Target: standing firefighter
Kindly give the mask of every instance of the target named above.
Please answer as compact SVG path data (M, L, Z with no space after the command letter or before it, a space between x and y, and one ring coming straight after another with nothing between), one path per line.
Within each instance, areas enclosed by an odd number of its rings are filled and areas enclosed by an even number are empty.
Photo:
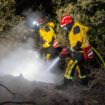
M56 36L54 30L55 25L54 22L50 21L46 21L44 22L43 22L42 26L39 30L40 39L42 48L44 49L45 55L45 59L48 60L56 55L57 49L56 49L58 46L58 44L56 40Z
M79 79L80 79L82 84L85 85L87 84L87 81L86 72L84 68L84 62L87 61L93 57L93 52L87 36L87 34L86 34L89 29L87 28L89 27L84 26L79 23L75 21L74 20L71 16L67 15L62 17L60 22L60 26L66 30L70 31L69 32L68 39L69 37L69 47L67 47L67 51L70 56L71 60L70 60L66 69L66 71L64 77L69 80L72 80L74 77L75 70L77 70L79 75ZM61 54L63 54L64 50L62 50Z

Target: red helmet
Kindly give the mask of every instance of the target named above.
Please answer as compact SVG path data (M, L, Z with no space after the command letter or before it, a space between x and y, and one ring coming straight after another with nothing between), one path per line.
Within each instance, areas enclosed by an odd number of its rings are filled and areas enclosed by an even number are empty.
M63 27L66 25L67 25L73 22L73 17L68 15L66 15L62 17L60 22L60 26Z

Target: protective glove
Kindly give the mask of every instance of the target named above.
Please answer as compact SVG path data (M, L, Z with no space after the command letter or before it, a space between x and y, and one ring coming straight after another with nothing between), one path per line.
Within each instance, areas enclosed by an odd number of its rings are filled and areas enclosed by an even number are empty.
M73 48L69 47L67 49L68 54L70 57L74 57L75 55L75 50Z
M69 46L68 48L67 46L67 51L71 53L73 53L77 51L73 49L75 48L73 48Z
M60 53L60 57L66 57L68 55L67 50L67 48L65 46Z

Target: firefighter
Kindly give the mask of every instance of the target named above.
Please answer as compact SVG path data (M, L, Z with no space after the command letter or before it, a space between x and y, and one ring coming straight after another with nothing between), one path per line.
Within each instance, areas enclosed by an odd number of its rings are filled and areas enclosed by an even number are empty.
M58 46L58 44L56 40L56 36L54 31L55 23L51 21L47 21L43 22L42 27L40 27L39 32L39 33L41 45L44 50L45 54L45 59L46 61L54 57L56 54Z
M72 16L66 15L62 17L60 23L60 25L61 27L69 32L68 38L69 42L69 46L67 47L67 51L70 56L71 59L70 60L68 63L64 77L65 79L72 80L74 79L74 74L76 69L78 73L78 75L80 80L83 85L87 85L88 81L87 82L86 70L84 68L84 62L89 60L93 58L93 52L91 46L89 42L89 37L88 39L87 33L89 29L87 26L84 26L79 23L80 22L74 21L74 20ZM65 50L62 50L61 55L66 52L65 51Z

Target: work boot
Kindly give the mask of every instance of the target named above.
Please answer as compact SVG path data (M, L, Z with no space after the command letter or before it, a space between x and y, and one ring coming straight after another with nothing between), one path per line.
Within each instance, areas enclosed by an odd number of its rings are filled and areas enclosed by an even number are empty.
M89 79L85 78L80 80L80 84L84 86L88 86L88 80Z

